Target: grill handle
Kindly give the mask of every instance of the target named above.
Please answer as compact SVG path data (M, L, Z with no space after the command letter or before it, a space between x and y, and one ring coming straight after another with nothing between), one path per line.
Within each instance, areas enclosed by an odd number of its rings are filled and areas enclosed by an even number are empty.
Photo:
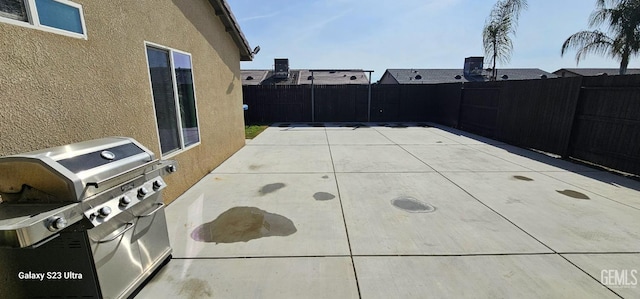
M120 177L125 174L127 173L134 172L137 170L142 169L157 163L158 161L159 160L154 160L147 163L141 165L132 169L129 169L125 171L112 176L101 180L96 182L89 182L88 181L87 186L93 186L97 188L105 183Z
M163 203L156 203L157 207L155 209L148 213L144 215L136 216L141 218L145 217L149 217L152 216L166 205Z
M122 227L126 227L123 230L113 237L112 237L108 239L104 239L97 242L98 243L105 243L110 242L118 238L124 234L128 231L135 227L134 223L132 222L128 222Z

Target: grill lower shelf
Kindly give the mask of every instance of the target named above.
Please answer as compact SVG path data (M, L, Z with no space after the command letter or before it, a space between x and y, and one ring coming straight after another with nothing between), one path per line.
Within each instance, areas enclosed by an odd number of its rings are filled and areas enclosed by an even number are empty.
M101 298L101 296L88 238L85 233L77 232L63 233L58 237L37 248L30 249L12 248L0 248L0 294L0 298L65 298L73 296L80 298Z
M167 263L171 255L166 225L166 219L163 207L148 217L140 217L135 220L135 227L110 242L98 242L93 239L91 230L76 230L74 226L61 231L59 236L35 248L16 248L0 247L0 298L125 298L136 292L152 274ZM151 249L143 255L139 252L139 247Z

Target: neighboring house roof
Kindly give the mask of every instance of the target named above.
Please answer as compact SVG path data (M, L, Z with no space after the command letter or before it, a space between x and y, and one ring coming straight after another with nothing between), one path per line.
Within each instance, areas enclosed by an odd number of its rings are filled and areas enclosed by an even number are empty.
M242 84L245 85L259 85L265 80L267 76L270 71L268 70L242 70L241 72L242 80Z
M274 70L241 70L241 73L243 85L309 85L312 83L311 78L311 70L305 69L293 69L289 71L289 77L285 79L274 78ZM351 70L347 71L341 70L314 70L313 75L313 84L318 85L331 85L354 84L368 84L369 80L364 71L358 70Z
M240 53L240 61L249 61L253 60L254 53L249 44L233 14L230 8L225 0L208 0L214 9L216 14L220 19L224 26L226 31L229 33L239 49Z
M380 84L433 84L444 83L467 82L487 81L492 71L483 70L482 75L478 75L464 76L463 69L387 69L380 80ZM536 68L527 68L517 69L513 69L498 69L498 80L517 80L540 79L543 74L549 78L555 78L558 76ZM502 77L506 75L506 79Z
M619 75L619 68L563 68L553 72L553 73L560 77L563 77L567 75L572 76L597 76L605 74L610 75ZM640 74L640 69L631 69L627 69L626 74ZM570 73L568 74L563 74L564 73Z
M328 70L326 71L313 71L313 84L324 85L356 84L369 84L369 80L364 71L355 70L343 71L337 70L333 71ZM312 75L310 70L300 70L300 75L299 84L303 85L306 84L310 85L312 83L311 76Z

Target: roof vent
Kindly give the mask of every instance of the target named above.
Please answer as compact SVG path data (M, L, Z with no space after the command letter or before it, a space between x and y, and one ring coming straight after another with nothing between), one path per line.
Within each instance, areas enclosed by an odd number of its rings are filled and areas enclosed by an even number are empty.
M504 80L507 80L509 78L508 75L504 74L501 78Z
M315 78L313 76L309 76L308 75L307 80L312 80Z
M352 76L351 75L350 80L355 80L358 78L356 76Z
M548 78L546 74L543 74L539 76L541 77L539 78L543 79L547 79Z
M456 79L460 80L462 77L460 75L456 75L455 78Z
M255 79L251 76L249 76L245 79L248 80L252 80Z
M330 74L332 74L336 73L336 71L329 71Z
M418 74L418 75L415 76L416 81L417 80L421 80L422 78L422 76Z

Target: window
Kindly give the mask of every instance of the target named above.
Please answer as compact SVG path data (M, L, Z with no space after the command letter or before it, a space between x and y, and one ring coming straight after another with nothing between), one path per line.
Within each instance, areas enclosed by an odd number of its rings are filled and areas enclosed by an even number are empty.
M179 52L175 50L153 45L147 45L146 49L158 131L162 154L167 155L195 145L200 141L199 129L196 108L196 101L194 88L191 58L190 54Z
M87 38L82 8L81 5L65 0L0 0L0 21L11 24L35 28L47 31L79 38Z

